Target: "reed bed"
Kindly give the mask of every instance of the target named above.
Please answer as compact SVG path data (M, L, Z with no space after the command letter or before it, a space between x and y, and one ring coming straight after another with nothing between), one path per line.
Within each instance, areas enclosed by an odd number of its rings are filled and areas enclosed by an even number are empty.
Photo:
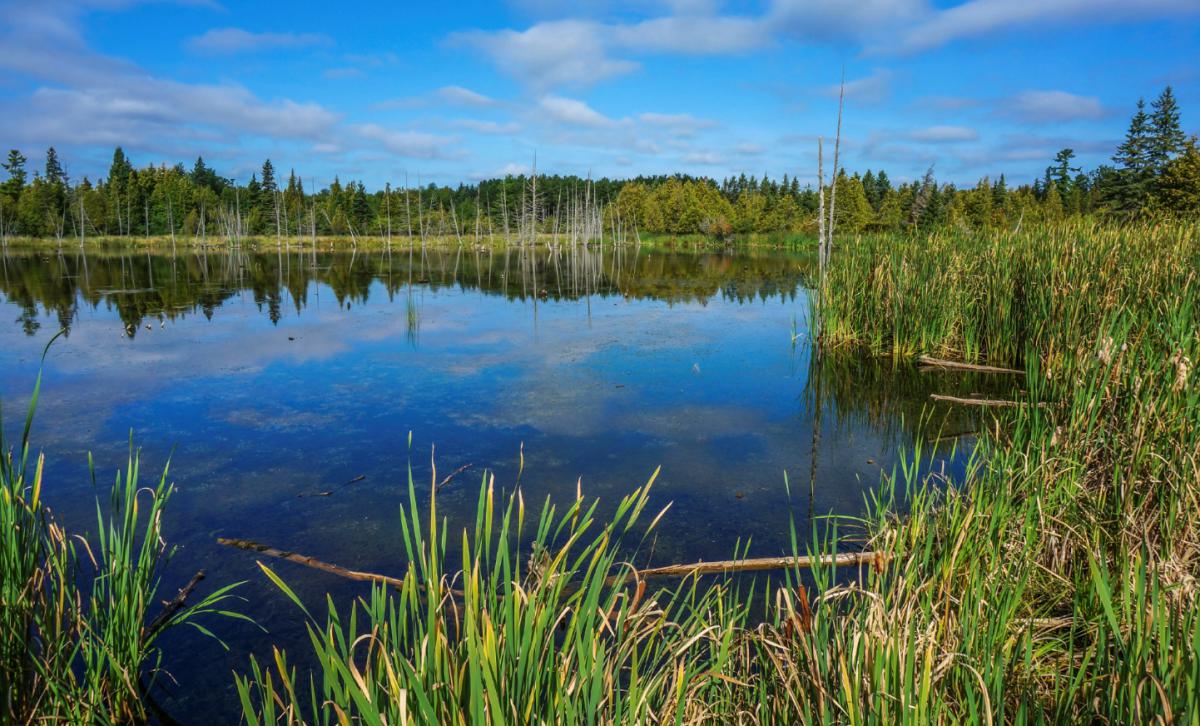
M139 486L139 453L131 446L127 469L117 473L106 507L97 496L95 531L91 537L69 534L52 516L44 500L44 457L33 459L29 436L41 380L39 375L19 443L11 449L0 435L0 723L124 723L145 721L152 707L151 692L162 672L158 637L168 628L188 624L206 632L200 616L212 614L241 617L222 608L235 584L223 587L189 605L178 599L164 609L158 602L162 569L174 551L163 540L162 513L173 492L165 471L154 487Z

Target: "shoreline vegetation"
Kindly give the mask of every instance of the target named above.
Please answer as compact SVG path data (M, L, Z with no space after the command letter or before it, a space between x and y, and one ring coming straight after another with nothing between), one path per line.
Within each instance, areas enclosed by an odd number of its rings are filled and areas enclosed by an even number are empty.
M920 443L867 501L861 517L843 518L823 541L792 541L793 555L812 557L812 569L785 568L751 585L738 578L688 576L670 581L647 578L628 563L671 513L645 511L651 480L621 501L612 519L596 520L596 502L586 497L529 507L518 490L505 498L485 472L472 531L446 532L431 484L428 509L420 508L411 475L402 519L405 555L391 586L375 585L347 610L300 601L286 581L300 574L260 560L262 570L307 623L314 671L297 671L283 649L261 655L236 673L236 689L246 723L702 722L946 723L1131 722L1196 723L1200 716L1200 520L1200 391L1193 368L1200 357L1200 228L1180 222L1115 227L1078 224L902 237L866 236L838 241L816 295L817 367L848 353L970 363L1023 370L1024 383L1009 407L991 409L962 478L952 481L922 465L933 457ZM61 642L68 653L87 653L94 627L56 632L28 618L6 632L26 635L5 645L16 662L44 662ZM20 573L5 559L5 591L44 593L31 602L49 603L64 575L58 548L7 546L6 553L39 552ZM28 443L5 469L5 517L36 515L40 477L23 475ZM94 676L100 702L133 719L145 713L135 690L121 690L115 678ZM121 663L122 673L153 673L153 648L142 647ZM66 708L74 690L47 690L36 708ZM874 553L855 567L830 566L829 557L861 551ZM150 615L143 608L122 621L125 634L138 633ZM82 607L75 612L85 623L103 611ZM6 660L6 675L28 672Z

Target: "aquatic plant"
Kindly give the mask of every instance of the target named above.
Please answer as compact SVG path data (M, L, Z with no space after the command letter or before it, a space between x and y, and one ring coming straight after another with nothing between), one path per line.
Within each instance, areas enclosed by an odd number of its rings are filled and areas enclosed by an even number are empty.
M162 516L173 490L165 471L155 487L139 487L139 452L131 446L127 468L116 475L106 512L97 496L95 539L68 534L53 518L44 501L44 457L39 455L30 472L31 450L29 436L41 384L39 373L19 443L13 450L7 446L0 426L0 697L0 721L7 723L55 722L80 723L114 723L146 720L149 694L160 671L159 637L166 629L186 623L207 632L196 620L204 614L243 617L222 607L236 584L220 588L188 606L184 601L204 575L200 573L153 617L161 582L161 571L173 552L163 539Z

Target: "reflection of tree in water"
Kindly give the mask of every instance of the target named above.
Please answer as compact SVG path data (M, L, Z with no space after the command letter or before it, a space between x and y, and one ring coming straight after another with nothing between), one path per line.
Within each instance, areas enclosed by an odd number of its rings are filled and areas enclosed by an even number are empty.
M867 427L880 433L885 439L915 441L919 435L926 440L940 439L952 441L956 435L978 431L995 414L982 410L931 402L929 396L934 393L993 398L1013 397L1019 381L1013 377L943 370L923 372L911 361L894 362L889 358L873 358L853 352L826 352L810 355L805 395L806 410L825 412L832 416L839 430L850 431Z
M805 257L772 251L674 251L608 247L413 249L342 253L218 251L194 250L174 256L134 251L74 251L50 254L9 250L4 255L0 288L7 300L21 307L20 323L28 335L38 331L40 314L55 314L61 327L69 330L81 305L115 310L127 330L136 332L146 318L174 320L198 312L210 319L228 299L247 292L273 323L280 321L287 296L299 314L307 307L313 282L328 286L340 307L365 303L382 288L390 300L410 286L478 291L512 300L573 300L593 296L706 304L713 297L738 302L796 299L809 266Z

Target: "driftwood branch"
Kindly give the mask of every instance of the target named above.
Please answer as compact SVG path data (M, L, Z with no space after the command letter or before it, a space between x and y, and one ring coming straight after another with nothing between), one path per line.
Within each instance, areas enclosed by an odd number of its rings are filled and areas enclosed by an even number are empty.
M1028 402L1011 400L997 399L965 398L938 394L930 394L930 400L963 405L985 407L1018 407L1030 405ZM1038 402L1034 405L1039 408L1047 408L1048 404L1044 402Z
M795 567L872 565L881 570L892 559L889 553L866 551L862 552L815 556L788 556L702 562L655 567L636 571L634 582L650 578L672 577L739 572L786 569ZM251 540L224 538L217 538L219 544L286 560L341 577L352 580L387 584L398 588L403 586L404 579L374 573L351 570L304 555L271 547ZM612 583L618 578L615 574L607 580ZM458 591L451 590L451 594L460 595Z
M448 484L459 474L471 468L473 464L469 463L460 467L441 480L435 488L435 493Z
M398 588L403 586L404 579L373 573L351 570L304 555L289 551L282 550L263 544L249 540L241 539L217 538L218 544L258 553L272 557L286 560L344 578L353 580L380 583L390 585Z
M920 356L917 360L920 365L928 368L958 370L986 373L1009 374L1024 374L1024 371L1003 367L966 363L940 359L928 356Z
M205 578L206 574L204 570L200 570L192 577L184 587L179 590L175 597L168 601L164 601L164 608L146 627L144 631L148 637L152 637L164 628L185 604L187 599L198 584Z
M773 557L677 564L639 570L637 574L641 578L658 577L683 577L693 575L784 569L796 567L801 568L808 568L819 565L824 566L836 565L845 566L869 564L881 567L889 561L891 555L881 552L866 551L854 553L843 553L835 555Z

